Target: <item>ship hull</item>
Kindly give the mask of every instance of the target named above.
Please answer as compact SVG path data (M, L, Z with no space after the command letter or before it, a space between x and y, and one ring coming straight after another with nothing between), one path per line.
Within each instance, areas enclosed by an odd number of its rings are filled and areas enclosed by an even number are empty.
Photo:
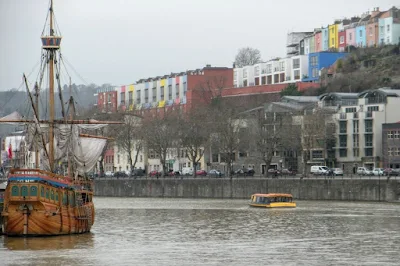
M94 222L95 213L92 198L93 192L85 189L81 186L76 186L68 183L61 186L55 182L51 182L43 176L18 176L13 175L9 180L4 196L4 207L1 214L3 219L3 234L10 236L49 236L73 234L79 234L89 232Z

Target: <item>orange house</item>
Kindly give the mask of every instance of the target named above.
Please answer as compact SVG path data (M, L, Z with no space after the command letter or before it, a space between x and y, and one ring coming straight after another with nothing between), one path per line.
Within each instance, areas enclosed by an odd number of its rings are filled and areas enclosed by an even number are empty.
M378 45L379 43L379 18L386 12L381 12L380 13L379 8L374 8L372 12L371 11L371 16L366 27L366 36L367 46L369 47L373 47Z

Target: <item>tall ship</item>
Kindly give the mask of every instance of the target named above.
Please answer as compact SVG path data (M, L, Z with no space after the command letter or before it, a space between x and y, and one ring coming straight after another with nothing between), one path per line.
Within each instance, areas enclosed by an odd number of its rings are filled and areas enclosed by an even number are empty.
M61 38L54 26L53 0L51 0L44 30L41 37L42 45L41 65L38 77L32 92L29 87L26 76L24 75L25 85L32 111L32 119L25 118L15 112L0 119L0 123L19 124L24 127L24 152L29 152L34 155L34 168L26 165L11 165L7 174L7 184L2 196L3 200L1 216L3 234L10 236L48 236L85 233L90 231L95 221L95 210L93 200L93 180L86 175L96 164L107 142L107 138L90 134L90 131L101 129L114 122L99 121L91 119L85 120L77 120L74 111L74 100L71 95L70 100L64 103L60 81L63 59L60 49ZM39 112L39 93L45 79L47 81L48 97L46 101L48 114L46 119L41 119ZM55 113L55 97L61 100L61 115ZM57 86L59 95L56 95L55 86Z

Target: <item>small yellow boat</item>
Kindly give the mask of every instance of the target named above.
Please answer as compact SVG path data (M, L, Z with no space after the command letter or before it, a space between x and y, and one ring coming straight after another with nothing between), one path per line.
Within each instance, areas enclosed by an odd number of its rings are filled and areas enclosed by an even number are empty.
M296 204L293 200L293 196L290 194L272 193L268 194L264 194L256 193L258 194L253 194L251 197L250 206L254 207L275 208L295 208Z

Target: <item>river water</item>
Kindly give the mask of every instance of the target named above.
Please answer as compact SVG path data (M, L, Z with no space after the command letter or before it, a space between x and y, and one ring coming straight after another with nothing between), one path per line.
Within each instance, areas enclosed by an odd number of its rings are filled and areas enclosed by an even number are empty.
M14 238L0 237L0 265L400 265L400 204L355 202L299 201L297 209L275 209L249 208L247 200L235 200L112 198L96 198L96 221L91 233L80 235L40 238Z

